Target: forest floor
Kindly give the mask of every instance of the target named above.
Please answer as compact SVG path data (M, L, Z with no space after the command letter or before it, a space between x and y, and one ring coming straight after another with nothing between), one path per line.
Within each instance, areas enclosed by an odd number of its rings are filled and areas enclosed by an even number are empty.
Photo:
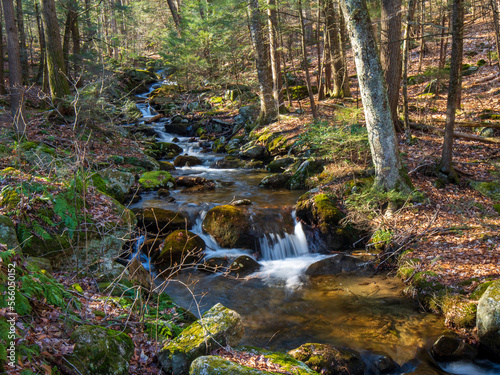
M414 260L415 272L430 271L427 276L452 290L458 289L470 293L482 282L500 277L500 215L495 205L500 203L500 190L488 196L482 194L471 186L471 181L490 182L500 180L500 152L498 145L463 139L455 139L453 163L460 176L460 183L438 187L432 167L440 159L443 135L436 131L412 130L413 142L407 145L401 134L399 145L413 184L425 197L421 203L409 204L391 215L380 215L371 221L371 227L390 230L394 238L400 240L404 248L394 250L411 250L410 257ZM465 34L475 36L466 40L464 62L474 66L481 58L488 62L473 74L463 78L462 108L457 114L457 121L484 121L479 116L491 113L500 115L499 66L489 64L489 57L495 46L490 24L475 22ZM60 356L73 350L58 316L61 310L41 308L33 318L31 336L23 339L41 346L41 356L32 363L19 365L19 369L30 368L36 372L53 373L44 363L64 365ZM423 93L427 81L409 86L411 122L443 128L446 110L446 92L436 96ZM119 329L124 316L128 316L128 311L117 306L106 307L92 281L76 279L65 273L54 274L68 289L78 281L86 292L80 297L85 310L88 324L98 323L103 318L94 311L106 311L108 319L116 321ZM74 135L70 126L53 125L45 128L45 119L35 112L28 128L28 140L42 140L64 148L73 148ZM131 332L136 348L130 373L160 373L155 358L158 343L147 338L138 326L131 325ZM94 137L88 146L94 160L104 160L109 153L117 155L133 153L137 143L125 138L115 138L111 141L112 134L107 137ZM300 104L305 114L292 114L269 128L294 133L303 132L304 124L312 121L308 101L304 99ZM419 48L412 50L409 76L418 76L435 67L439 52L438 43L428 42L428 51L423 60L421 70L418 69ZM359 94L354 77L351 82L353 100L327 99L319 104L320 116L326 119L334 117L337 105L360 106ZM358 166L331 165L328 169L336 179L323 185L322 189L336 192L340 184L351 178ZM7 113L0 116L0 133L6 132L12 127ZM0 169L12 166L16 154L0 158ZM352 56L348 56L350 75L355 73ZM472 129L456 127L458 131L474 134ZM134 316L127 318L132 322L137 320ZM291 105L297 109L299 103L295 102Z

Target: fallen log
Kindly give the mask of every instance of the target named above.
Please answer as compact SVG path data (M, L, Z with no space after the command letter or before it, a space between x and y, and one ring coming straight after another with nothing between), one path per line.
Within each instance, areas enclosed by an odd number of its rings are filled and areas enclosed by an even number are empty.
M460 138L464 139L477 141L485 143L494 144L500 144L500 138L492 138L482 137L477 135L469 134L458 132L454 132L454 138ZM444 129L439 128L427 125L414 123L410 123L410 127L419 130L432 131L436 131L440 133L444 134Z
M461 127L468 127L473 128L480 127L491 128L500 129L500 123L497 122L493 123L488 122L484 122L478 121L480 122L468 121L456 121L454 126ZM436 119L432 119L432 122L445 123L446 123L446 120Z

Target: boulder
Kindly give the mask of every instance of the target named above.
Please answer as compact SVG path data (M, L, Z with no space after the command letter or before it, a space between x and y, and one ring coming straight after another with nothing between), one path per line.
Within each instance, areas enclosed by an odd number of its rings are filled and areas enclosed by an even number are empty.
M191 363L197 358L202 356L216 348L228 346L232 347L237 345L241 339L244 333L244 329L241 317L238 313L225 307L221 304L217 304L204 314L201 319L195 322L189 326L174 339L170 341L158 352L157 356L164 372L179 375L188 374Z
M158 161L160 168L161 171L170 171L175 170L175 166L171 163L166 161Z
M243 160L238 156L230 155L226 155L223 159L217 160L211 164L210 168L219 169L234 169L238 168L243 169L248 169L263 168L263 161L255 161Z
M497 280L488 287L479 301L477 309L477 332L481 345L492 355L497 358L500 358L500 280Z
M167 133L190 137L195 135L198 128L198 126L194 124L190 124L188 120L184 119L180 116L174 116L171 123L165 124L164 129Z
M362 260L348 255L341 254L337 254L333 256L322 260L321 260L310 265L306 270L305 274L309 276L324 275L332 275L342 273L364 270L370 269L366 262Z
M252 105L248 105L240 108L239 109L239 115L241 115L245 120L246 121L250 120L251 121L255 120L257 118L259 111L257 107Z
M96 187L102 192L111 196L121 203L125 203L126 196L130 193L135 182L135 176L131 173L110 169L106 169L92 175L92 181L95 187Z
M283 157L281 158L277 158L271 162L270 162L266 168L268 170L272 173L281 173L285 171L290 165L294 163L295 159L291 157Z
M369 364L368 374L393 374L400 370L400 366L387 354L383 352L374 352L368 354L368 359L367 361Z
M175 187L175 180L169 172L163 171L149 171L151 172L146 172L141 175L139 179L139 183L144 190L156 190L162 188L167 188L171 189L171 188Z
M183 148L174 143L166 142L156 142L151 145L149 152L150 156L154 157L156 159L162 159L167 158L165 159L173 158L177 156L183 152Z
M292 190L305 189L307 179L312 176L320 173L323 171L323 167L322 163L313 159L308 159L301 164L293 173L288 183L288 187Z
M151 157L146 155L142 155L141 158L126 156L123 157L123 163L125 164L129 164L136 167L141 168L147 171L156 171L160 170L160 166L158 162L156 160Z
M213 182L212 180L208 180L202 177L196 176L198 177L190 176L178 176L180 177L176 177L176 182L177 186L192 187L196 186L197 185L204 185L204 184Z
M263 178L259 184L259 187L267 188L272 189L276 189L285 188L288 184L289 181L291 177L291 173L275 173L267 176Z
M202 160L194 156L182 155L180 155L175 159L174 164L175 167L191 166L200 165L202 164Z
M275 373L248 367L225 359L217 356L202 356L193 361L189 370L189 375L230 375L228 374L237 375L271 375Z
M319 232L320 239L323 241L324 251L344 249L351 246L359 237L358 233L349 223L342 223L345 216L337 199L327 194L322 193L320 194L306 193L300 197L296 205L296 213L298 218L308 227Z
M289 354L298 360L303 362L318 373L326 375L364 375L366 366L359 353L350 349L340 349L328 344L323 344L309 343L303 345L296 349L290 351Z
M241 157L252 159L263 159L269 156L266 148L264 146L260 145L255 145L249 144L242 147L240 153L239 153Z
M134 352L134 345L132 340L127 334L118 331L97 326L91 326L85 325L77 328L71 336L71 340L75 343L73 354L67 357L68 361L83 375L125 375L129 374L129 362Z
M234 248L255 249L258 242L256 237L253 233L250 217L245 207L228 205L221 206L217 206L208 211L202 223L203 230L213 236L220 246L224 248Z
M231 263L230 268L231 273L235 274L239 276L245 276L255 272L260 269L260 264L254 259L246 255L242 255L237 258Z
M163 234L180 229L188 229L191 225L190 220L181 213L169 210L158 208L146 208L144 209L136 210L136 214L138 221L138 226L144 228L150 233Z
M444 362L466 360L472 360L477 355L477 351L469 344L461 340L455 332L449 332L448 333L441 335L433 344L431 351L433 358L440 362Z
M258 357L262 360L280 369L280 373L299 375L317 375L319 374L304 363L288 353L275 352L259 348L248 346L243 346L241 347L233 348L237 355L240 354L247 358L247 356L254 357Z
M176 230L167 236L163 243L160 247L158 256L155 258L155 262L160 270L164 270L171 267L184 265L186 266L190 266L202 256L205 248L205 242L200 237L193 233L186 230Z
M0 245L4 245L7 250L13 250L20 251L20 245L17 236L15 226L11 219L8 217L0 214Z

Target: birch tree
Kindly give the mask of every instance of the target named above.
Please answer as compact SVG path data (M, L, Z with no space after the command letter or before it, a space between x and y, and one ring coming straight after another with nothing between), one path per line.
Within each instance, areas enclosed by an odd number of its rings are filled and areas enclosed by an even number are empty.
M399 149L388 100L386 85L365 0L341 0L340 4L345 17L353 50L361 95L365 116L368 135L372 158L375 169L375 179L374 186L386 191L395 189L404 192L409 192L412 188L408 175L402 166L399 154Z

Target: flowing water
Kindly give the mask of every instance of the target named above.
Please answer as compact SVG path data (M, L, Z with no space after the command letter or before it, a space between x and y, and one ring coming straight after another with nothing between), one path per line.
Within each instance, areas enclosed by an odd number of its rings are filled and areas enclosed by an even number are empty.
M199 315L219 302L241 314L245 325L245 334L242 343L275 350L289 350L308 342L319 342L345 346L365 352L384 351L401 364L416 357L419 348L426 347L443 331L443 319L432 314L422 313L413 300L403 297L402 292L404 286L397 277L385 275L346 275L306 277L304 273L308 266L327 256L313 253L300 223L295 220L293 206L303 191L269 190L257 187L260 181L268 173L262 170L216 169L210 167L221 155L201 152L201 148L189 138L165 133L164 126L168 119L150 125L158 132L158 141L170 142L175 138L186 154L196 156L204 162L199 166L178 168L171 173L176 176L198 176L218 181L218 189L196 193L183 193L182 189L170 191L175 202L168 203L154 193L146 193L136 207L157 207L180 211L190 216L194 224L192 231L200 236L207 244L206 257L225 256L230 258L243 254L254 256L250 251L239 249L221 249L213 239L202 231L201 224L204 216L211 207L241 199L249 199L253 202L249 209L253 223L262 235L259 241L261 255L258 260L262 267L258 272L244 279L196 271L186 271L168 283L165 291L180 305ZM448 363L444 370L451 374L500 374L499 368L486 361L485 367L478 363ZM146 119L157 115L146 102L137 105ZM420 372L427 375L435 372Z

